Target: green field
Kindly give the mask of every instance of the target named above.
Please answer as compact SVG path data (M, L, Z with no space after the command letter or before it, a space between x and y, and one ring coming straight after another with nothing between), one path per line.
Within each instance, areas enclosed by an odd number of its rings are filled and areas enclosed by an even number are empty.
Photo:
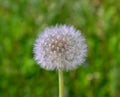
M86 38L88 46L88 56L86 62L81 66L77 69L69 72L64 72L65 86L65 97L120 97L120 0L0 0L0 97L58 97L58 78L57 71L47 71L43 69L34 61L33 54L33 45L37 36L39 32L43 31L45 27L52 26L58 24L74 25L78 29L83 33Z

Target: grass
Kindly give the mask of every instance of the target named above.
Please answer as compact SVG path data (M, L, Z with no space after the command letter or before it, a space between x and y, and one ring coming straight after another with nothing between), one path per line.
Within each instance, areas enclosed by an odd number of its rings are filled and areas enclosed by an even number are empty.
M36 63L33 58L33 45L37 35L38 35L38 32L42 31L45 27L57 24L63 24L74 25L78 29L82 31L87 40L88 47L89 51L88 55L87 60L84 65L76 70L68 72L65 72L65 93L66 97L120 97L120 82L119 84L120 76L119 72L120 70L120 62L119 60L120 56L119 51L120 53L120 13L119 15L120 7L119 9L120 4L120 0L101 0L103 1L97 0L0 0L0 97L58 97L58 79L56 71L46 71L40 68Z

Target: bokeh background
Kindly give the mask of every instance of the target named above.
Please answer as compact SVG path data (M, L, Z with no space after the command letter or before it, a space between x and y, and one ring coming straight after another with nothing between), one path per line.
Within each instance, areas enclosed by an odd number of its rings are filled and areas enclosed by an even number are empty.
M64 72L65 84L65 97L120 97L120 0L0 0L0 97L58 97L58 78L57 71L47 71L41 68L37 64L34 60L33 55L33 45L37 36L39 32L43 30L45 27L50 26L57 24L61 24L74 25L78 29L82 31L87 40L88 47L89 53L88 51L88 56L86 62L76 70L68 72Z

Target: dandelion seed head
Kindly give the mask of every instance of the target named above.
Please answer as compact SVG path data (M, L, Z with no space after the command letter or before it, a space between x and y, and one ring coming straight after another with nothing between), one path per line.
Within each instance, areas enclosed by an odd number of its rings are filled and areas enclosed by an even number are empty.
M87 52L87 45L84 37L82 36L80 31L75 29L73 26L59 25L54 26L56 27L50 27L45 29L38 37L35 42L34 49L34 55L35 59L40 66L45 69L51 70L58 69L67 70L71 70L76 68L80 65L85 61L85 59Z

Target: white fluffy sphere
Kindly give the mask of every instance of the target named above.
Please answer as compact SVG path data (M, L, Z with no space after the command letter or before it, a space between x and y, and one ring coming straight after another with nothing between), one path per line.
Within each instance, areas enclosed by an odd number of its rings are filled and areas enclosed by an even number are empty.
M85 59L87 52L87 47L86 42L84 37L82 36L80 31L75 29L73 26L59 25L54 26L56 27L51 27L47 28L41 33L40 34L36 40L34 47L34 55L35 59L40 66L45 69L51 70L58 69L67 70L71 70L76 68L80 65L85 61Z

